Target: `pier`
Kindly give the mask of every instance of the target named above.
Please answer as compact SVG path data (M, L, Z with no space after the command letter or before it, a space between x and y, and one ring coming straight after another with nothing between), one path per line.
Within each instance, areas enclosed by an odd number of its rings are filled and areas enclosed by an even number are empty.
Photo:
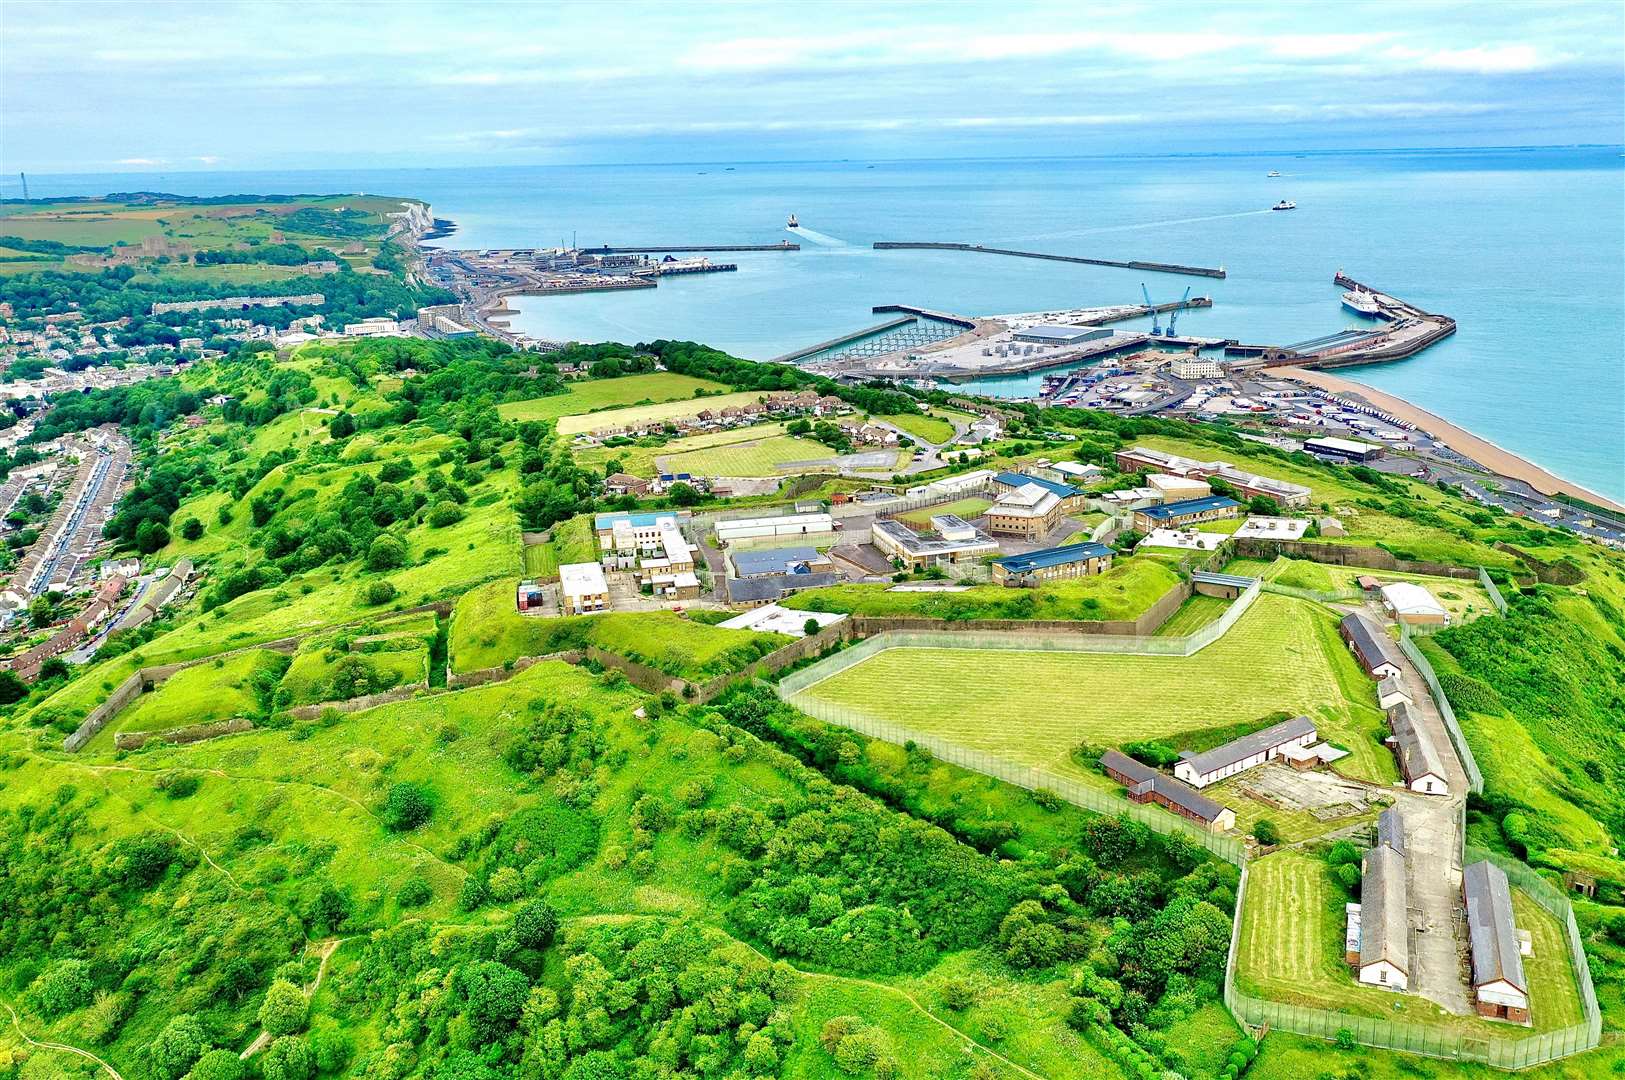
M836 349L871 336L882 334L918 321L918 316L914 314L907 314L873 326L843 335L774 358L769 362L778 363L793 363L819 353ZM880 312L882 308L876 308L875 312ZM905 310L899 307L891 310Z
M879 305L872 307L872 314L901 313L926 318L967 329L974 329L977 325L976 321L966 317L908 305Z
M629 246L605 246L582 248L580 252L587 255L732 252L771 252L800 251L800 244L790 241L782 241L771 244L752 245L748 244L724 245Z
M1211 297L1195 297L1185 301L1175 301L1151 306L1137 305L1112 310L1105 313L1077 320L1076 325L1098 326L1156 314L1163 314L1178 310L1205 308L1210 308L1214 305Z
M1214 268L1135 260L1114 260L990 247L984 245L946 242L898 242L878 241L873 244L875 250L933 250L964 251L1070 263L1139 270L1144 272L1161 273L1222 279L1228 275L1223 267Z

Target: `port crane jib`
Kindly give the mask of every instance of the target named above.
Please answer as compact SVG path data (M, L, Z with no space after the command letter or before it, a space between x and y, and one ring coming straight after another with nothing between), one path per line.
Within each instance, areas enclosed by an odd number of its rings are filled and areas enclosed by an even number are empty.
M1153 326L1151 330L1151 336L1162 336L1162 331L1160 327L1160 321L1156 306L1152 302L1146 285L1142 281L1142 294L1147 308L1153 316Z
M1188 285L1179 304L1171 311L1166 336L1171 337L1175 336L1176 330L1177 318L1180 311L1185 307L1188 302L1190 294L1190 288Z

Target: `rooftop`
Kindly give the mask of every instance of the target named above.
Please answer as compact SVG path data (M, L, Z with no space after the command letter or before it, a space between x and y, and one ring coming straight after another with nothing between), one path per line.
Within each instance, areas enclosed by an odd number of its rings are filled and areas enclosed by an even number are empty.
M748 578L769 574L808 573L807 564L820 561L824 558L815 548L808 546L765 549L748 549L734 552L732 556L735 569L739 576Z
M1385 961L1408 973L1409 965L1409 929L1406 892L1406 875L1403 857L1391 847L1378 846L1366 854L1361 890L1361 919L1360 964L1364 966Z
M976 531L973 538L962 540L949 540L936 536L919 534L900 522L890 519L876 518L873 524L873 530L884 534L911 555L937 555L975 549L996 549L996 543L984 533Z
M1113 555L1112 549L1100 543L1086 542L1045 549L1025 554L1009 556L994 561L994 565L1002 566L1011 574L1024 574L1035 570Z
M596 514L594 518L594 530L601 531L612 529L617 523L624 523L635 528L654 526L665 520L674 524L679 520L676 512L666 511L658 512L613 512Z
M1396 582L1381 585L1380 592L1384 601L1400 613L1448 614L1446 610L1426 588L1410 582Z
M1402 668L1402 659L1397 646L1389 636L1362 613L1356 612L1348 615L1341 621L1340 626L1352 641L1355 647L1367 660L1373 668L1385 662Z
M607 584L602 567L598 562L587 563L563 564L559 566L561 589L567 595L586 595L608 592Z
M1078 489L1064 483L1036 477L1024 473L1009 471L1001 471L994 476L994 482L1018 489L1028 485L1036 485L1044 490L1054 494L1059 498L1066 498L1078 494Z
M1381 812L1377 820L1377 845L1391 847L1403 857L1406 849L1403 819L1396 805Z
M1249 577L1200 570L1193 572L1191 576L1193 581L1199 583L1244 588L1251 587L1256 579Z
M1466 907L1474 986L1481 986L1501 979L1526 992L1528 988L1523 969L1520 946L1514 921L1510 891L1506 875L1499 867L1486 860L1468 865L1463 871L1463 891Z
M1192 767L1199 776L1206 775L1247 759L1288 741L1294 740L1306 735L1313 736L1317 731L1314 723L1308 716L1300 716L1252 733L1201 753L1182 752L1181 758Z
M785 574L769 575L749 579L729 578L725 579L728 601L734 603L777 600L787 592L836 584L842 580L838 573L829 572L791 575Z
M1187 515L1228 508L1237 508L1240 504L1235 500L1225 496L1208 496L1144 508L1137 512L1156 520L1160 520Z
M1214 822L1225 809L1222 805L1208 798L1185 783L1139 762L1115 750L1108 750L1099 760L1102 765L1130 778L1129 792L1138 794L1151 790L1172 804L1189 812L1205 822Z

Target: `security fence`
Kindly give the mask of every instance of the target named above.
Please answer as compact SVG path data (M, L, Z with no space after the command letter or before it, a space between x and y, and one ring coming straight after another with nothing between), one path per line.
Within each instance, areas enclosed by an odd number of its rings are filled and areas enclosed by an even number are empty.
M889 648L933 648L1002 651L1079 652L1084 653L1189 656L1222 637L1251 606L1261 591L1256 578L1217 620L1185 637L1168 637L1029 633L1013 632L888 630L871 636L857 644L787 676L779 682L781 696L790 697Z
M1280 584L1273 581L1264 581L1263 591L1326 604L1362 600L1364 593L1357 589L1343 590L1329 592L1324 592Z
M1523 1069L1593 1049L1600 1043L1601 1018L1579 933L1569 901L1527 865L1468 846L1463 857L1469 862L1487 858L1506 870L1510 881L1566 924L1568 950L1581 993L1585 1021L1568 1027L1516 1038L1517 1029L1508 1025L1505 1035L1484 1036L1453 1031L1440 1026L1358 1015L1256 998L1236 988L1236 971L1242 910L1246 900L1248 873L1243 866L1224 988L1224 1003L1241 1022L1329 1040L1346 1031L1361 1045L1453 1060L1477 1062L1504 1069ZM1538 1015L1541 1004L1537 998L1530 1007Z
M1492 604L1500 614L1505 614L1508 606L1494 581L1490 577L1485 567L1481 566L1478 569L1480 582Z
M941 738L869 716L860 711L818 700L793 701L797 709L824 722L843 727L869 737L898 745L912 744L930 752L936 759L1031 791L1046 790L1075 805L1103 814L1125 815L1159 833L1183 835L1229 863L1240 866L1245 858L1245 843L1239 838L1213 833L1158 806L1134 803L1125 798L1045 770L1015 763L988 753L963 747ZM785 686L804 672L797 672L779 683L779 697L789 700L793 693Z
M1400 623L1400 648L1422 675L1437 706L1452 744L1467 776L1471 790L1475 793L1482 793L1484 789L1483 777L1451 705L1443 690L1433 669L1420 648L1414 643L1412 630L1406 623Z
M876 518L894 518L901 514L929 507L945 506L967 498L991 498L993 494L991 482L989 478L979 483L967 486L964 490L937 491L909 496L902 496L883 502L876 501L867 505L873 508Z

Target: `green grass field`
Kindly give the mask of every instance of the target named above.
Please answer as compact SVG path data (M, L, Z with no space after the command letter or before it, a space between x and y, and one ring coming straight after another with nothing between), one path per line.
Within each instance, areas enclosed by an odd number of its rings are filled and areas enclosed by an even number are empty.
M557 577L559 561L558 552L554 543L549 543L525 545L523 552L523 565L526 576L531 578L548 579Z
M1215 621L1230 607L1231 601L1224 599L1194 593L1156 632L1156 636L1165 637L1187 636Z
M354 656L374 673L377 691L426 681L429 647L423 637L397 631L370 647L362 646L348 652L334 646L330 634L302 644L278 686L278 703L296 706L343 699L351 696L335 686L334 677L347 657Z
M935 516L950 514L969 520L985 513L992 505L992 501L984 498L973 497L958 500L950 503L923 508L898 515L898 520L922 530L930 528L930 519Z
M954 427L949 421L919 414L892 414L876 416L874 419L887 422L909 433L934 444L946 443L954 434Z
M757 402L764 396L762 391L749 391L675 400L647 405L635 405L624 408L615 408L583 415L562 415L558 423L558 433L565 435L604 430L641 423L658 422L694 416L703 411L715 412L730 406L738 406Z
M114 718L110 726L120 731L141 732L160 731L240 717L252 717L262 712L252 684L261 673L278 671L286 660L278 654L263 650L252 650L182 670L139 697Z
M666 372L659 372L571 383L567 392L562 394L507 403L500 406L498 410L503 419L521 422L549 420L647 401L655 403L692 398L696 390L724 391L728 388L713 381Z
M1472 1017L1455 1016L1416 994L1391 992L1359 984L1343 960L1346 894L1333 882L1324 860L1301 851L1280 851L1251 863L1236 957L1238 987L1255 997L1413 1023L1431 1024L1472 1037L1514 1039L1525 1037L1531 1029ZM1531 931L1534 951L1524 961L1531 992L1531 1017L1534 1031L1554 1030L1581 1020L1579 996L1558 921L1521 891L1512 891L1518 927Z
M657 455L657 459L669 472L687 472L700 476L722 476L755 477L777 475L788 462L813 461L833 457L836 452L823 444L808 439L779 435L763 439L677 453Z
M889 584L848 584L797 593L782 600L784 606L804 610L886 616L915 616L937 618L989 618L1107 620L1134 619L1179 582L1176 574L1164 564L1152 559L1131 558L1122 560L1105 573L1086 578L1055 581L1033 590L1018 590L995 586L975 586L960 592L942 593L892 591Z
M783 423L769 423L705 433L662 441L654 438L640 440L638 444L617 446L599 446L573 449L572 453L577 462L585 467L602 470L611 462L620 462L616 470L640 477L654 477L657 473L656 458L756 441L784 434Z
M1321 725L1323 737L1349 746L1355 753L1343 762L1347 772L1382 782L1393 778L1391 756L1373 737L1380 723L1371 682L1345 682L1339 669L1348 652L1338 642L1331 617L1305 602L1264 594L1223 638L1191 657L933 648L890 648L803 691L795 699L850 708L1019 763L1076 774L1069 752L1080 744L1105 745L1253 722L1279 711L1308 714Z

